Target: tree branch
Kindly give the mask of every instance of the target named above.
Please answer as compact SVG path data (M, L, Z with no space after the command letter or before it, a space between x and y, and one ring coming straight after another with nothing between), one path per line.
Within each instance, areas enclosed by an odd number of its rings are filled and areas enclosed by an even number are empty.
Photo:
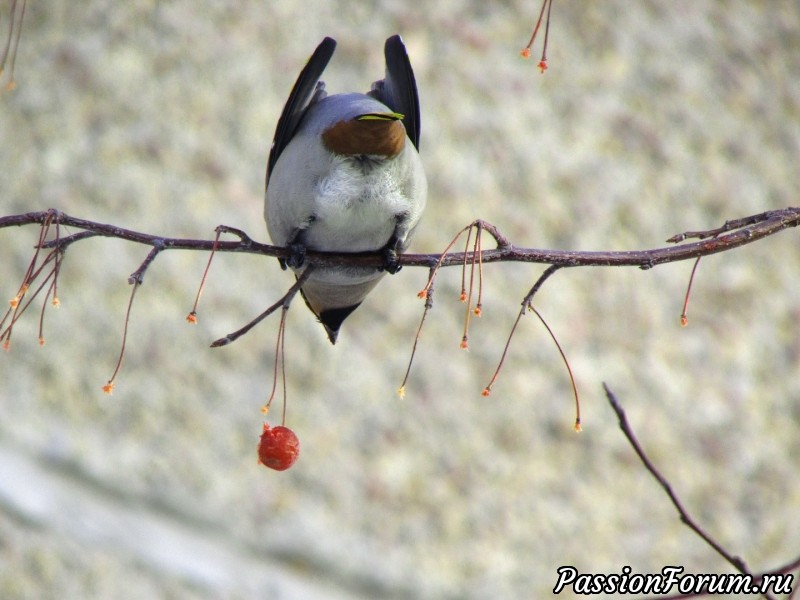
M481 251L482 263L505 262L526 262L556 265L564 267L585 266L635 266L646 270L657 265L697 258L730 250L759 240L800 224L800 207L790 207L725 222L723 226L707 231L692 231L676 235L666 241L676 244L692 237L700 241L646 250L630 251L587 251L553 250L514 247L492 224L481 221L481 226L495 238L498 248ZM97 236L117 238L166 250L171 249L210 251L215 247L215 241L163 237L70 216L58 210L50 210L0 217L0 228L25 225L49 223L79 228L81 232L46 242L42 247L63 249L76 241ZM238 252L285 258L289 257L289 251L284 248L256 242L241 230L221 225L219 231L238 235L239 241L216 241L216 250L222 252ZM306 256L308 262L318 267L335 266L383 266L384 258L380 252L353 253L326 253L309 251ZM398 257L400 265L431 267L440 262L440 266L463 265L464 261L473 258L474 252L454 252L444 257L434 254L403 254Z
M734 555L729 552L694 520L685 507L667 479L651 461L644 451L627 419L626 413L607 384L603 383L603 387L607 398L617 417L619 426L626 438L646 469L660 485L669 498L679 515L681 521L739 572L750 576L753 582L760 582L764 574L754 574L747 566L742 558ZM798 561L793 562L781 568L776 572L785 572L797 567ZM677 596L671 598L697 597L699 594L686 594ZM767 600L771 600L773 596L766 591L760 594Z

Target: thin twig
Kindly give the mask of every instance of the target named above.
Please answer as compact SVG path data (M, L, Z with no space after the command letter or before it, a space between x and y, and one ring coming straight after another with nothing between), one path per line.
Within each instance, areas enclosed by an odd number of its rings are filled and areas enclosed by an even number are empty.
M240 329L214 341L211 345L212 349L230 344L249 331L256 325L279 308L285 307L287 308L293 298L314 269L313 265L308 265L287 292L276 302L255 318Z
M423 312L414 340L411 353L405 374L401 384L397 391L398 394L402 399L405 395L405 388L409 378L411 369L416 353L417 347L427 315L430 310L433 306L433 301L434 287L433 280L435 268L431 266L429 274L429 284L427 288L427 292L425 298L425 303Z
M534 296L549 277L563 267L559 265L551 265L541 275L523 299L521 303L521 308L515 320L505 344L502 354L497 367L488 385L482 391L482 396L489 396L503 366L510 347L511 341L516 331L518 325L521 319L526 313L527 308L533 309L531 302Z
M128 283L132 285L135 284L139 284L143 283L144 276L146 271L158 255L164 248L162 244L154 244L153 247L139 267L129 276Z
M576 415L573 427L576 432L582 431L580 404L579 394L576 381L569 362L565 353L561 345L553 331L547 322L531 302L528 307L537 317L543 325L554 343L558 351L567 370L573 392L575 403L575 413Z
M697 239L704 239L712 237L716 237L724 233L759 223L767 220L771 218L774 211L767 211L758 214L742 218L729 220L719 227L714 229L699 231L689 231L678 234L666 240L668 243L678 243L692 238Z
M624 410L607 384L602 383L608 400L618 419L620 428L642 463L663 489L679 514L680 520L738 571L754 578L757 577L749 569L742 558L731 554L698 524L694 520L686 509L668 481L650 460L642 448L628 421ZM763 592L762 597L772 599L771 595Z
M129 299L126 311L124 323L122 340L117 362L112 375L105 385L102 388L105 393L112 394L115 386L115 380L121 369L122 363L126 348L127 338L132 308L136 292L142 284L141 279L132 278L130 282L133 287Z

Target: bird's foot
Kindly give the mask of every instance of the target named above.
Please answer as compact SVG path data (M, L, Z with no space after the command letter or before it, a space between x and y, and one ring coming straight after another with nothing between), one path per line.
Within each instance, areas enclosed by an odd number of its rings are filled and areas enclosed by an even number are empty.
M403 267L399 263L399 258L397 249L391 246L387 246L383 251L384 263L381 268L387 272L393 275L400 271Z
M290 255L286 258L282 260L282 266L287 266L293 269L299 269L305 262L307 248L304 244L298 243L291 243L288 247L290 251Z

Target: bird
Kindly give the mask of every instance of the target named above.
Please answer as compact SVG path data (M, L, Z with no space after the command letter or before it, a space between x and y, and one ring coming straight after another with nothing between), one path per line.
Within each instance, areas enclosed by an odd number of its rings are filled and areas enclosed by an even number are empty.
M267 162L264 216L272 243L290 249L289 258L280 259L282 268L290 267L298 279L307 267L306 251L350 253L381 252L385 258L383 267L339 266L315 267L299 289L306 304L322 324L332 345L336 343L342 323L361 303L387 272L394 274L399 270L398 255L407 248L427 202L427 181L419 154L420 128L420 108L415 76L402 38L396 34L385 41L384 52L386 66L384 79L375 81L367 93L344 93L328 95L321 77L336 48L336 40L326 36L318 46L299 75L279 119Z

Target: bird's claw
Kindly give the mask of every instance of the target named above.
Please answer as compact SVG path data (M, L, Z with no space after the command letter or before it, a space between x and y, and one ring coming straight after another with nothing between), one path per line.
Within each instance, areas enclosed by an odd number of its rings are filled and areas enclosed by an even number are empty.
M397 250L391 247L385 248L383 253L384 257L384 265L380 268L393 275L400 271L403 267L399 263L399 258Z
M291 254L286 258L282 260L282 266L284 265L294 269L300 268L305 263L306 253L306 246L299 243L293 243L288 246Z

